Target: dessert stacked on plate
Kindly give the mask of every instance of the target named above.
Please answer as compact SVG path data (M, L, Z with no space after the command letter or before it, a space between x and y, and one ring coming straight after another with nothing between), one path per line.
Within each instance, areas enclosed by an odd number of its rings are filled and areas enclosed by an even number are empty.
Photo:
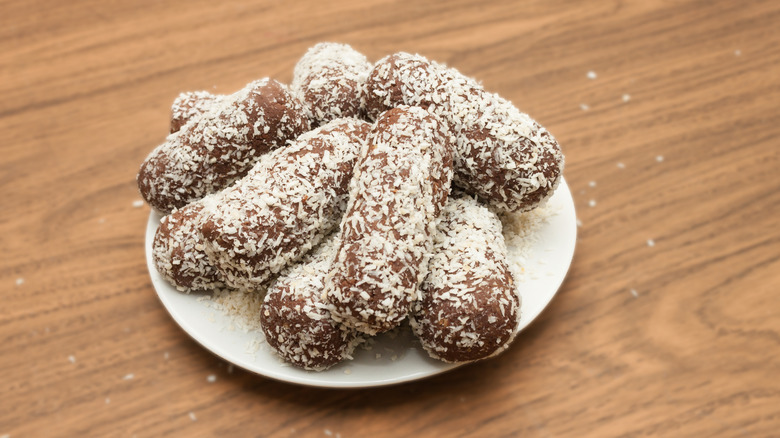
M291 87L268 78L252 82L235 94L182 93L173 104L170 136L147 157L137 176L142 197L164 216L154 239L153 258L159 272L181 292L227 288L266 291L260 317L267 342L286 361L308 370L323 370L349 357L360 340L395 328L406 318L429 356L448 362L467 362L494 356L507 348L517 332L521 303L506 261L506 249L497 212L531 211L550 197L561 179L564 157L551 134L508 101L483 89L476 81L424 57L401 52L386 57L373 64L346 44L322 43L310 49L296 65Z

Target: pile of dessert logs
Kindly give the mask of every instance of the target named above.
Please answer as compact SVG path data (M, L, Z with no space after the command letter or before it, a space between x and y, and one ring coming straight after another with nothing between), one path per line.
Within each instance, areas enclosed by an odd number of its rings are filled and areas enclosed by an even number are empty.
M429 356L448 362L466 362L493 356L506 349L517 333L521 302L509 269L501 222L495 212L527 212L550 198L561 178L564 158L556 141L546 130L506 100L485 90L473 79L421 56L398 52L373 64L347 44L321 43L308 50L296 66L290 88L272 79L256 80L232 95L213 95L206 92L181 93L172 106L171 134L143 162L136 180L143 198L155 209L165 215L154 237L153 258L159 273L180 291L218 289L267 290L259 316L267 343L286 361L309 370L323 370L351 356L355 347L363 338L396 328L406 317Z

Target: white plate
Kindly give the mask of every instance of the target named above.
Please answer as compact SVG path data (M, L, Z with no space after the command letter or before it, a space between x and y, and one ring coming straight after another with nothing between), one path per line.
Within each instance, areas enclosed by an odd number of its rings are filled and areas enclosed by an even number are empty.
M323 372L311 372L295 368L283 363L263 341L258 351L248 352L247 346L263 337L262 333L227 329L231 324L231 319L198 300L199 295L181 293L167 283L155 269L151 255L152 241L161 217L152 211L148 222L146 234L146 256L152 282L162 303L177 323L192 337L211 352L240 367L270 378L299 384L324 387L363 387L387 385L419 379L441 373L459 366L430 359L409 330L403 330L394 338L386 334L377 337L371 350L358 348L353 361L347 361ZM576 238L576 218L572 196L566 182L562 182L548 203L549 218L535 230L533 242L526 252L524 281L517 282L522 299L520 330L528 326L550 302L562 283L572 260Z

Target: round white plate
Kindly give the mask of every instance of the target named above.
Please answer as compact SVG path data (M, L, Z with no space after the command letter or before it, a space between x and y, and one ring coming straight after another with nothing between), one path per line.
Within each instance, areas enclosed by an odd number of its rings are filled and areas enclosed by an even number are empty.
M310 372L284 364L263 341L258 351L247 347L264 338L260 331L247 333L240 329L229 330L231 319L198 300L201 295L180 293L165 281L156 270L152 261L151 248L154 235L162 216L152 211L148 222L146 234L146 256L152 282L162 303L173 318L190 336L213 353L242 368L273 379L306 385L325 387L363 387L387 385L419 379L441 373L459 366L430 359L409 330L401 330L393 337L387 333L377 337L370 351L359 347L355 352L354 360L346 361L323 372ZM550 302L562 283L572 260L576 238L576 218L571 192L564 180L548 202L549 217L535 230L532 242L526 251L523 280L517 282L522 301L521 308L520 331L528 326Z

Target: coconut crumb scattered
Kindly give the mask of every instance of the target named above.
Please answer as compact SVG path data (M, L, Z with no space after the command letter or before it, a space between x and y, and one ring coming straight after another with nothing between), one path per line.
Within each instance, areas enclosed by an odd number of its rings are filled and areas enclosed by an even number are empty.
M69 355L68 358L69 362L74 364L76 363L76 359L73 355Z
M130 373L132 374L128 374L123 377L123 380L132 380L134 378L134 374Z
M590 199L588 203L589 207L595 207L596 205L596 201L594 199Z
M550 218L558 213L558 208L549 203L531 211L523 213L503 213L499 215L503 225L503 231L507 252L507 264L518 288L527 280L532 273L528 269L531 253L531 249L538 241L537 233L542 226L548 222Z
M655 245L655 243L653 239L648 239L647 242L647 246L650 247L654 247Z
M133 200L132 206L135 208L141 208L144 204L145 203L141 200L135 200L134 202Z
M327 436L332 436L333 432L328 429L324 429L324 434Z
M260 318L260 311L266 290L262 288L254 291L222 289L215 290L210 299L202 300L206 305L216 310L229 317L230 320L229 325L239 329L246 333L260 331L261 327Z
M589 187L596 187L597 184L596 181L590 181L589 183Z
M586 103L581 103L580 105L580 109L583 111L588 111L590 109L589 105L585 104Z
M346 368L345 370L344 368L344 374L348 375L352 374L352 370L350 368Z
M165 351L163 357L164 355L164 360L168 360L169 358L169 352Z
M216 375L212 374L212 375L207 376L207 381L208 383L212 383L216 382L217 378Z
M628 94L623 94L622 96L622 100L624 103L629 101L631 98L632 97Z
M106 406L108 404L110 404L110 398L106 397L108 398L105 398L105 402Z
M577 227L582 227L582 221L579 219L577 219L576 222Z
M664 157L662 155L658 155L657 157L656 155L656 161L658 162L662 162L664 161Z
M737 51L736 49L734 53L735 55L736 56L741 56L741 52L742 54L741 50L737 49Z
M21 286L25 282L24 278L18 277L15 282L16 286Z
M621 162L618 162L617 165L618 168L621 169L625 169L625 164Z
M2 434L4 435L0 435L0 438L10 438L10 434Z
M253 339L247 342L245 349L246 353L253 356L260 350L262 343L266 341L262 335L262 331L259 334L261 337Z
M589 79L593 80L597 78L597 75L595 71L588 71L586 75L588 79Z
M359 347L360 348L367 351L371 351L376 343L375 338L371 337L366 337L363 343L360 344Z
M192 421L196 421L197 419L197 418L194 412L189 412L189 417Z
M635 298L638 297L638 292L634 289L630 289L630 292Z

